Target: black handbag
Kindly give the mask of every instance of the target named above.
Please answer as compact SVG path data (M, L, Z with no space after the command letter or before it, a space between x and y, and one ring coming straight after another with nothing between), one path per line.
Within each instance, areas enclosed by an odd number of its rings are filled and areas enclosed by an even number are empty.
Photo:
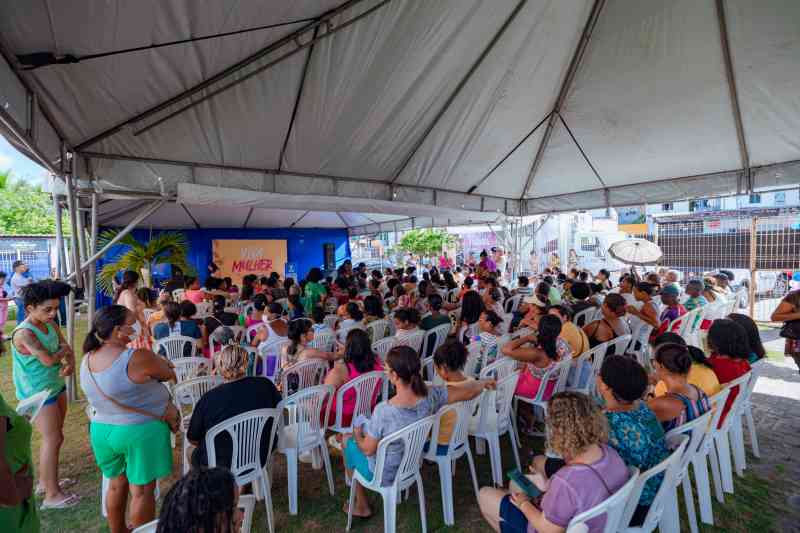
M779 333L780 337L781 337L793 340L800 340L800 320L793 320L785 323L781 328Z

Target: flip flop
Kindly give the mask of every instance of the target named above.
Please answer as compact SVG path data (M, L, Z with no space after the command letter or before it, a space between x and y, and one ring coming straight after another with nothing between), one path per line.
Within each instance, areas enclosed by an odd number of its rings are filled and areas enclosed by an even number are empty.
M55 503L51 503L43 502L39 510L67 509L75 506L79 504L80 500L78 496L74 494L66 495L65 498Z
M73 486L77 484L77 480L69 478L63 478L59 480L59 487L62 491ZM45 492L44 486L38 485L35 491L36 496L42 496Z

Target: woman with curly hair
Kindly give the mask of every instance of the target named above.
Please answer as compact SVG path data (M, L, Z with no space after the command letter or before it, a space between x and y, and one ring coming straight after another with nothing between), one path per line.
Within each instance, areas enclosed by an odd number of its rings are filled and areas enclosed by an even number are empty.
M234 477L227 469L215 467L216 468L197 468L192 470L174 484L165 497L157 528L157 533L232 533L240 531L243 516L237 509L239 490Z
M495 531L527 532L534 529L539 532L563 532L573 517L597 505L612 495L626 483L629 477L628 469L618 453L608 445L608 422L598 406L588 396L575 392L561 392L553 396L549 403L547 423L549 449L564 458L565 464L550 479L546 491L538 505L513 485L508 491L491 487L480 488L479 505L484 518ZM605 514L587 521L590 532L602 531L605 523Z

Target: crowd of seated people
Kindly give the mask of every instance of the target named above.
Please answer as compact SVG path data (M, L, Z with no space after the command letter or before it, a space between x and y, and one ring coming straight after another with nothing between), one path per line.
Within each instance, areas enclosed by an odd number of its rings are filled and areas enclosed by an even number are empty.
M186 437L196 448L192 456L192 472L172 488L160 513L165 524L186 524L199 512L187 499L204 478L224 479L230 447L217 446L219 469L206 469L205 435L212 426L249 410L272 407L296 391L296 382L283 391L281 375L294 364L315 358L330 366L322 382L336 390L367 372L383 371L394 395L381 403L375 395L372 416L351 435L330 437L328 445L343 452L346 467L368 478L374 475L374 456L381 438L439 410L444 405L473 398L495 383L465 373L469 344L479 343L483 365L503 356L517 361L520 374L514 395L550 401L546 425L548 455L536 455L529 469L545 495L536 503L516 492L484 487L480 494L480 510L490 525L500 532L502 522L520 530L530 526L542 531L563 529L572 517L605 499L626 482L630 465L646 471L668 456L665 433L706 413L711 407L710 398L728 383L747 373L765 354L755 322L740 313L707 321L707 344L694 347L669 326L688 312L733 297L728 274L688 280L682 287L678 272L623 273L615 287L610 273L549 269L540 276L522 276L510 285L493 267L491 258L485 257L480 266L447 270L406 268L367 271L366 265L343 264L334 275L324 278L320 269L313 269L298 283L274 274L260 278L245 276L237 288L229 279L185 279L181 302L164 290L153 303L139 297L147 308L157 305L146 319L146 329L156 341L177 335L196 339L198 352L213 358L213 369L225 381L205 394L194 409ZM577 392L553 393L558 374L550 371L560 362L580 357L591 349L631 333L638 323L651 327L652 362L647 369L622 348L606 351L595 389L603 408L592 398ZM275 353L273 381L254 376L252 356L243 345L254 347L260 353ZM370 323L385 319L390 322L380 336L392 335L396 342L386 355L375 354ZM647 482L631 525L641 525L661 482L659 476ZM405 341L447 324L450 333L442 345L430 334L423 354ZM331 422L340 408L345 427L353 421L355 394L352 390L327 412ZM362 487L357 487L353 515L367 517L373 513ZM141 321L141 309L128 293L121 295L130 314L110 321ZM453 419L442 420L436 451L445 454ZM225 495L221 484L218 507L206 512L225 513L236 505L235 494ZM533 411L522 407L518 413L522 433L535 432ZM432 355L435 374L426 378L445 386L427 386L423 380L421 358ZM391 480L400 456L392 450L384 464L384 480ZM232 339L222 332L238 325L250 330L252 334ZM143 382L175 378L167 371L155 370ZM315 346L314 339L325 334L332 339L329 347ZM197 317L198 304L211 302L208 315ZM119 524L120 500L116 500L112 530ZM587 321L576 325L574 316L586 310ZM734 391L723 408L723 420L736 396ZM108 323L95 324L98 335L106 335ZM137 481L148 485L150 473ZM600 476L580 466L589 464ZM93 395L102 412L104 402ZM515 308L506 308L516 295Z

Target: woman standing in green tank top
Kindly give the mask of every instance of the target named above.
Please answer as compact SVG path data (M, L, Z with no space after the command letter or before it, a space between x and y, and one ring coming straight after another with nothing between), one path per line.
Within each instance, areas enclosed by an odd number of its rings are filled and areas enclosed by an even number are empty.
M59 455L63 440L63 427L67 409L65 378L73 373L75 364L74 353L64 338L55 320L59 305L59 299L69 293L69 286L60 282L45 280L27 286L23 290L23 300L27 317L12 333L13 377L17 398L22 401L44 390L49 391L48 399L33 423L42 436L39 460L39 476L41 487L36 489L45 493L41 509L58 509L72 507L78 503L78 496L65 494L61 489L70 484L71 480L63 480L59 483Z
M17 414L0 395L0 532L36 533L40 532L40 523L33 493L33 470L31 446L31 425L24 417Z

